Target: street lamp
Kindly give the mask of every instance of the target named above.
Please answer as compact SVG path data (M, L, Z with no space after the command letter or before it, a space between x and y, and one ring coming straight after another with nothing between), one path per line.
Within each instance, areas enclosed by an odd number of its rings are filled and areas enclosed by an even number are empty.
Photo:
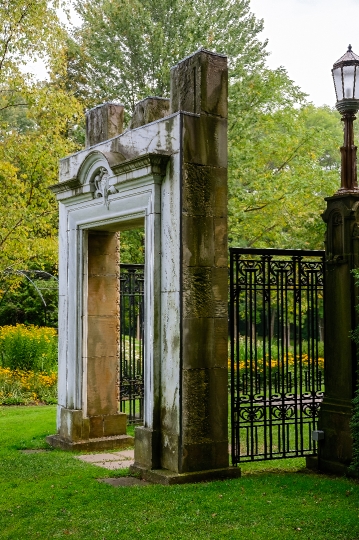
M353 122L356 118L355 115L359 109L359 56L352 51L350 44L347 51L333 66L332 72L337 100L336 107L342 116L342 120L344 123L344 146L341 147L342 164L341 171L341 187L337 193L354 192L359 192L357 180L356 152L357 148L354 144L354 135Z

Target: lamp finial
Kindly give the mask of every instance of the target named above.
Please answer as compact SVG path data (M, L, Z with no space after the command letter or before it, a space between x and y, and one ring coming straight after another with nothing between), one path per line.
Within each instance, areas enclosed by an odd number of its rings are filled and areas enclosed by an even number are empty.
M352 51L352 47L350 43L348 47L348 52L351 52Z

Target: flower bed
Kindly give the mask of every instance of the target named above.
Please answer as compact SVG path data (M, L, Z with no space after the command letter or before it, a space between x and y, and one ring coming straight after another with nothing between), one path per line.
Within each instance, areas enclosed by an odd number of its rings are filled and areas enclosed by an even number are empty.
M57 373L54 372L49 374L45 373L30 371L18 370L12 370L9 368L0 368L0 404L5 405L33 404L37 403L53 404L57 402Z
M21 324L14 326L6 326L0 327L0 404L5 405L40 403L52 404L57 402L57 334L55 329L46 327L26 326Z

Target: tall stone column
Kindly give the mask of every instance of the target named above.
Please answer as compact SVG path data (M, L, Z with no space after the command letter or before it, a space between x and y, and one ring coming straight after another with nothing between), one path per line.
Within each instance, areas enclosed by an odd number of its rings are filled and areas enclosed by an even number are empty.
M324 432L324 439L319 441L318 458L318 466L320 470L336 473L344 473L352 460L352 441L350 429L350 422L352 411L352 401L355 389L357 357L355 344L351 338L351 331L358 325L358 317L355 309L358 293L355 286L352 270L359 267L359 193L336 194L326 199L328 205L323 217L327 225L326 241L325 304L325 396L320 410L318 428Z
M239 469L229 467L228 442L228 289L227 214L227 94L228 74L226 57L202 49L172 68L170 114L180 113L180 152L174 162L177 170L162 191L161 336L161 390L158 396L159 412L155 430L144 427L136 428L134 471L140 472L144 478L161 483L175 483L240 475Z

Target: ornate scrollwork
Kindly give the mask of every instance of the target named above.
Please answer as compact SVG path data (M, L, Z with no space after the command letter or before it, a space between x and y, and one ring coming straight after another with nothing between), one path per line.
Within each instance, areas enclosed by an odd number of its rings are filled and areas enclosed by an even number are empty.
M105 167L100 167L96 173L92 181L94 185L95 189L94 198L103 198L103 202L108 210L109 206L108 195L118 192L114 186L109 186L109 173Z

